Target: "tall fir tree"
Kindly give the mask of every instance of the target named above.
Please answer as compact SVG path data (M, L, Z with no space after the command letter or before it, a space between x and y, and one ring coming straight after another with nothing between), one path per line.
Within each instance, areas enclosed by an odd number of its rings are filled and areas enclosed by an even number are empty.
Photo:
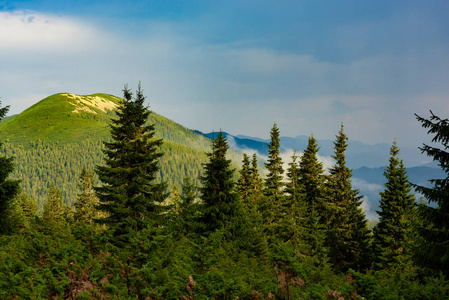
M207 154L209 160L204 166L204 173L201 177L203 187L200 188L203 207L203 214L201 218L201 223L204 227L204 232L212 234L215 230L223 228L230 224L231 220L235 217L240 205L240 197L234 189L233 175L234 171L231 167L231 160L226 159L226 154L229 147L221 130L212 143L212 152Z
M268 172L265 181L265 187L264 194L268 197L273 197L272 201L276 201L278 198L283 196L283 189L284 185L283 180L283 174L284 172L282 159L280 155L280 134L279 129L275 122L270 133L271 140L268 146L268 160L265 166Z
M304 238L305 226L305 218L306 208L303 195L301 189L299 179L300 174L298 156L295 150L291 158L293 160L289 163L289 167L287 171L287 181L285 190L286 194L284 209L284 216L282 224L283 230L282 230L285 241L293 240L296 244Z
M163 140L155 138L155 124L146 125L150 111L144 104L145 98L139 85L134 100L129 89L125 85L124 92L124 98L121 102L116 112L117 118L112 119L111 130L112 142L104 142L105 166L96 166L95 171L103 184L95 189L100 202L98 208L108 215L104 218L100 219L99 222L107 225L109 229L113 232L114 242L120 246L126 245L130 235L149 226L158 226L163 224L163 203L167 196L165 182L157 182L156 176L160 169L159 160L163 154L159 152Z
M379 223L373 228L374 266L377 269L402 268L410 266L412 253L411 250L414 237L414 223L415 198L412 192L411 185L408 180L407 172L402 160L398 158L399 150L395 139L390 151L390 155L389 164L385 170L384 175L387 180L384 191L380 193L380 211L377 211L379 215Z
M61 191L55 187L55 185L51 183L48 193L48 197L43 207L43 214L42 216L47 225L51 226L53 224L61 225L65 224L66 218L65 213L66 213L63 202L62 197Z
M335 163L329 170L329 175L326 184L326 192L327 200L325 204L326 210L326 245L329 250L329 255L330 261L336 271L343 272L350 268L358 268L359 261L367 254L368 246L368 234L364 212L359 208L362 197L358 196L359 191L352 188L351 177L352 179L352 170L346 166L346 161L345 152L348 146L347 141L348 139L344 131L343 123L334 143L334 155Z
M318 159L318 154L319 148L313 135L308 139L308 145L302 156L299 166L299 186L301 187L301 191L304 196L304 200L307 204L309 208L314 210L319 214L320 218L325 216L325 204L324 200L325 194L324 195L325 179L323 165Z
M263 182L260 176L258 168L258 164L257 157L256 153L254 153L251 161L250 170L250 194L251 200L252 198L255 203L258 203L263 191Z
M285 192L289 195L290 201L294 201L294 202L300 198L299 170L299 162L298 160L299 158L295 150L292 156L291 155L291 160L292 160L289 164L289 169L288 167L286 176L287 174L288 181L286 184Z
M18 194L20 190L20 181L8 179L9 176L14 170L13 158L1 156L0 159L0 235L11 232L13 229L10 225L8 221L13 208L14 203L14 199ZM9 110L9 106L0 108L0 120L4 118L6 114ZM0 141L0 147L2 147L2 143Z
M325 194L324 190L325 178L323 164L319 161L317 156L319 148L313 135L308 140L308 145L302 156L299 166L299 182L300 192L304 200L306 212L305 228L306 226L305 240L308 245L310 250L309 255L316 257L323 262L327 262L327 250L325 247L325 206L324 202Z
M174 222L173 226L178 234L189 235L194 233L197 225L196 223L199 217L200 210L199 209L199 205L197 201L198 196L197 193L197 187L192 184L190 178L185 177L183 181L178 212L174 218Z
M442 119L431 112L430 119L423 118L415 114L417 120L421 122L423 127L428 129L428 134L433 134L432 143L441 143L443 149L425 144L419 149L424 153L438 163L441 168L448 176L443 179L434 179L430 181L434 187L427 187L414 185L416 190L425 196L428 201L436 205L430 206L423 204L419 206L419 213L423 220L423 226L420 231L422 241L417 254L417 258L421 265L437 271L441 271L449 275L449 154L448 150L449 146L449 119Z
M99 203L99 199L96 195L94 188L94 176L92 171L87 171L86 168L83 168L80 175L79 180L78 187L80 190L80 192L75 203L75 210L73 214L74 223L81 229L84 228L90 230L98 231L106 226L101 226L95 222L95 221L105 217L106 215L105 213L97 209Z
M250 161L248 155L245 153L243 153L242 167L240 171L240 175L236 186L241 198L243 202L246 202L250 194L251 186L251 172Z
M16 219L16 224L18 224L18 227L29 229L32 225L38 215L38 206L36 202L32 199L30 199L28 195L21 193L16 197L16 204L15 213L14 219Z
M259 202L260 203L259 207L265 226L266 235L270 238L276 238L280 232L281 226L280 224L284 214L285 198L283 176L284 172L282 159L280 155L280 133L276 123L275 122L270 132L271 141L268 145L268 159L265 165L268 173L265 179L263 194Z

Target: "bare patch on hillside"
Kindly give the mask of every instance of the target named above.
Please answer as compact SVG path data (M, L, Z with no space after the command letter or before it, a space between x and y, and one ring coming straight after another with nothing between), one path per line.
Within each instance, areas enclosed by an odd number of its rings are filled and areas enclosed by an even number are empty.
M96 114L98 113L90 108L95 108L105 112L108 110L112 110L116 108L117 104L104 98L97 96L83 96L67 93L62 94L62 96L69 98L69 102L75 106L75 109L71 112L78 113L84 111L90 113Z

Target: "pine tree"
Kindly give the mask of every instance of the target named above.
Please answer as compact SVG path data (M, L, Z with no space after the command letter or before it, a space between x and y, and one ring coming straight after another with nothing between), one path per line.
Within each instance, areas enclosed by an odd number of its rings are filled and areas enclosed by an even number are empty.
M97 166L95 170L103 185L95 188L100 202L98 208L107 214L106 218L101 219L100 223L106 224L113 233L115 242L119 245L125 245L130 234L152 225L161 225L163 208L162 204L166 198L166 182L157 183L156 178L160 169L159 160L162 155L159 150L163 140L155 138L155 125L146 125L150 111L144 105L145 98L139 85L135 99L125 85L124 94L124 99L120 104L116 112L117 118L112 120L111 129L112 142L104 142L105 166Z
M264 195L260 201L260 210L266 227L265 230L268 237L272 237L274 238L279 235L281 228L280 224L285 212L284 213L285 202L284 189L283 174L284 172L282 159L280 155L280 147L279 130L275 122L270 132L271 140L268 146L268 159L265 165L268 172L265 181L263 193Z
M285 241L294 240L296 245L304 238L305 228L305 218L306 208L299 181L299 172L300 174L298 157L295 151L291 157L292 161L289 163L289 167L287 171L287 177L288 179L285 190L286 194L285 204L283 209L284 217L282 221L282 229L281 231Z
M94 182L93 173L88 171L83 167L79 179L78 187L81 191L79 195L75 204L74 221L82 225L93 225L93 222L97 219L103 218L105 214L95 208L99 204L99 200L95 193L94 186Z
M398 158L399 150L395 140L390 151L391 156L389 160L389 164L385 170L384 175L387 180L384 191L380 193L381 199L380 201L379 222L373 230L374 236L374 266L378 269L384 269L410 266L411 260L411 250L414 228L413 220L415 203L414 195L412 193L411 185L408 180L406 169L401 159Z
M317 154L319 150L316 140L312 135L308 141L308 145L303 154L299 167L299 185L301 188L301 192L304 196L304 200L309 208L315 210L321 219L323 216L323 223L325 218L324 187L325 179L323 165L318 159Z
M1 156L0 159L0 235L10 232L12 229L8 223L9 218L11 213L14 199L21 189L19 185L20 181L8 179L9 175L13 172L14 168L13 159L11 156L10 158ZM0 108L0 120L4 118L6 114L9 110L9 106ZM0 148L2 144L0 141Z
M358 268L358 261L362 259L359 257L365 257L366 253L362 253L362 251L366 252L368 245L365 215L360 208L361 198L358 194L358 190L352 189L351 179L353 171L346 166L345 152L347 148L347 137L344 132L343 123L334 143L334 155L332 156L336 162L332 168L330 168L328 179L326 183L326 192L327 200L325 204L326 210L326 225L327 229L326 246L330 249L329 256L330 260L335 270L345 272L349 267Z
M226 153L228 149L228 145L226 140L221 131L212 142L212 152L207 154L209 161L204 166L204 174L200 177L204 187L200 188L201 194L201 198L203 205L203 214L200 221L203 225L206 233L211 233L218 229L221 229L227 226L235 216L240 206L240 200L238 195L234 190L234 185L233 176L234 170L230 168L231 160L226 159Z
M424 225L420 230L420 234L423 242L420 246L420 251L417 256L418 260L422 265L438 271L443 271L447 276L449 273L449 153L447 150L449 147L449 119L442 119L431 112L430 120L423 118L415 114L416 118L421 122L424 128L429 128L428 134L433 134L432 142L437 143L441 143L442 149L425 144L419 149L424 153L433 158L448 175L445 179L434 179L430 181L434 186L430 188L414 185L415 189L419 192L423 194L428 201L436 204L436 206L419 205L419 213L423 219Z
M65 210L62 198L62 195L60 190L56 188L54 184L51 184L48 192L48 196L47 200L44 205L43 210L43 214L42 216L47 225L51 226L51 224L56 224L61 225L65 224L66 219L65 216Z
M283 168L282 158L280 156L280 148L279 129L275 122L270 132L271 140L268 146L268 162L264 164L268 172L267 176L265 180L265 187L264 194L268 197L274 196L272 201L276 201L277 198L283 196L283 191L284 183L282 182L283 178L284 169Z
M171 193L170 192L170 196L166 199L165 204L172 212L173 213L178 214L180 208L181 200L181 195L177 186L174 186Z
M309 255L319 258L320 261L325 262L327 261L327 250L325 247L325 218L324 191L325 177L322 163L318 161L317 153L319 149L317 145L316 140L312 135L308 141L308 145L303 154L299 167L299 180L300 192L304 200L306 212L305 228L306 226L305 240L308 245L310 250Z
M296 202L300 197L299 170L299 165L298 158L299 158L295 150L293 154L291 157L292 161L288 164L289 166L287 173L288 182L286 184L285 192L286 192L290 199L294 202Z
M249 197L251 188L251 170L250 163L248 155L245 153L243 153L242 167L240 171L240 176L239 178L236 186L241 198L245 203L248 197Z
M197 225L196 223L199 217L199 205L197 202L197 188L191 183L190 178L186 177L185 176L182 186L179 202L179 206L176 214L172 218L173 221L172 226L177 233L187 236L195 233L195 230Z
M259 203L259 199L262 195L263 186L263 182L261 178L260 177L258 167L257 156L254 152L251 162L250 170L250 197L255 203Z
M17 196L17 204L20 209L21 213L26 220L28 222L29 222L35 218L38 214L38 207L36 202L32 199L30 199L28 195L21 193Z
M185 177L183 181L181 197L181 203L187 205L193 204L195 201L197 197L197 192L196 194L197 188L191 182L190 178L186 177Z

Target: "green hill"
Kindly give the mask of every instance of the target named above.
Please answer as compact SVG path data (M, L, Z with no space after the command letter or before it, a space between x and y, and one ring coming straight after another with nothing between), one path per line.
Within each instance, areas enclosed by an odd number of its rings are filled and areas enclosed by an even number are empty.
M50 142L75 142L81 139L94 139L107 137L108 132L107 123L114 109L121 99L110 95L101 94L97 94L86 96L81 96L65 93L61 93L46 98L33 105L14 118L2 123L0 127L0 136L5 139L11 142L26 143L31 140L40 140Z
M65 93L61 93L45 98L16 116L0 123L0 140L5 142L1 150L3 155L14 157L16 169L12 176L16 179L20 179L23 192L29 195L41 205L46 198L48 189L52 182L63 192L64 202L73 204L76 199L78 191L77 184L81 169L85 167L91 170L98 164L103 164L103 141L110 139L108 123L114 115L114 110L121 99L114 96L103 94L98 94L82 96ZM180 187L185 176L190 177L194 183L199 184L198 178L202 171L202 165L207 159L205 153L210 151L211 141L207 138L155 113L151 113L148 122L156 125L156 136L163 139L164 143L161 150L164 154L161 160L161 170L158 178L167 182L170 188L175 185ZM241 158L237 153L230 153L233 160L238 163Z

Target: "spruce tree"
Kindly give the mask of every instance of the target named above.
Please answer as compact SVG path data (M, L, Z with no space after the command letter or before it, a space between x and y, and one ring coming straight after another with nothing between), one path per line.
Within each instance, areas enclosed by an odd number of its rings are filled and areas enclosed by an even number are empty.
M398 158L399 150L395 140L390 151L391 156L389 160L389 164L385 170L384 175L387 180L384 191L380 193L380 211L377 211L379 215L379 222L373 230L374 236L373 244L374 248L374 268L379 269L396 268L410 266L411 260L411 249L413 238L414 227L413 220L415 204L415 199L412 193L411 185L408 180L406 169L401 159Z
M265 230L268 237L276 238L280 232L281 226L280 224L284 214L285 201L283 175L284 172L282 159L280 155L280 146L279 129L275 122L270 132L271 141L268 145L268 159L265 165L268 173L265 179L264 189L263 191L264 197L261 198L260 205L260 210L266 227Z
M247 202L246 201L250 194L251 184L251 172L250 163L248 155L245 153L243 153L242 167L240 171L240 175L237 184L237 191L238 191L243 202Z
M253 201L257 203L259 199L262 195L263 187L263 182L259 174L257 157L256 153L254 153L251 161L250 170L250 196Z
M96 195L94 188L94 176L92 171L87 171L86 168L83 168L80 175L79 180L78 187L80 190L80 192L75 203L75 210L73 214L74 223L78 226L77 229L81 230L81 233L85 228L89 231L94 230L94 232L98 231L103 228L104 230L105 226L103 225L101 226L94 221L102 218L106 216L105 213L97 209L99 203L99 199Z
M425 144L419 149L434 159L448 176L443 179L434 179L430 181L434 187L426 188L428 187L414 185L415 189L426 197L428 201L435 204L436 206L420 205L419 209L424 225L420 230L420 234L423 242L420 246L419 252L417 256L418 260L422 265L437 271L443 271L447 276L449 273L449 152L447 151L449 147L449 119L442 119L431 112L431 116L428 120L415 114L417 119L421 122L423 127L429 129L427 133L435 136L431 139L433 143L441 143L443 149Z
M8 157L1 156L0 159L0 235L10 232L12 229L8 222L12 209L14 199L21 189L19 185L20 181L8 179L9 175L13 172L14 168L13 159L12 157L8 158ZM6 114L9 110L9 106L0 108L0 120L5 117ZM0 147L3 145L0 141Z
M345 152L347 148L347 137L343 130L343 123L334 143L334 155L332 156L336 161L332 168L329 169L329 175L326 184L326 201L325 205L326 213L326 227L327 231L326 240L326 245L329 249L329 255L330 261L336 271L346 271L349 267L358 268L358 264L362 261L361 257L365 257L368 247L368 233L366 225L365 215L360 207L362 197L358 195L359 191L352 188L351 180L353 171L346 166Z
M279 129L275 122L270 132L271 140L268 146L268 160L265 166L268 172L265 181L265 187L264 194L268 197L274 196L273 201L283 196L283 189L284 185L283 181L283 175L284 171L283 166L282 159L280 156L280 140L279 136L280 134Z
M325 220L324 189L325 179L323 165L318 159L317 155L319 148L313 135L308 139L308 145L302 156L299 166L299 185L300 189L306 209L306 213L305 228L306 226L305 240L310 249L309 256L316 256L321 262L326 262L327 258L327 251L325 247Z
M307 204L309 208L314 210L318 213L320 218L323 217L323 223L325 218L324 187L325 179L323 165L318 159L317 155L319 150L316 140L312 135L308 141L308 145L303 154L299 167L299 185L304 196L304 200Z
M178 234L189 235L194 233L196 228L196 223L198 219L200 211L199 210L199 206L197 202L197 189L191 182L190 178L186 177L185 176L182 186L180 197L179 208L176 214L173 219L175 221L173 225Z
M36 202L32 199L30 199L28 195L21 193L17 196L17 204L19 212L20 217L22 217L22 226L25 227L29 227L30 223L38 216L38 207Z
M226 154L228 149L228 145L226 139L220 131L216 138L212 141L212 152L207 153L209 160L204 166L204 174L200 177L204 187L200 188L203 207L203 214L201 218L201 222L204 227L204 232L211 233L218 229L222 229L231 223L231 220L235 217L240 205L240 200L238 195L234 189L233 175L234 171L231 167L231 160L226 159Z
M130 235L149 226L155 226L162 225L163 208L160 204L166 199L166 182L156 182L156 176L160 169L159 160L162 155L159 151L163 140L155 138L155 124L146 125L150 110L144 106L145 98L139 85L134 100L130 91L125 85L124 92L124 98L121 102L116 112L117 118L112 119L111 130L112 142L104 142L105 166L97 165L95 170L103 184L95 189L100 202L98 208L107 214L106 218L99 219L100 223L106 224L113 233L115 243L122 246L127 243Z
M48 196L47 200L44 205L43 210L43 214L42 216L44 221L46 222L47 226L61 225L65 224L66 220L65 210L62 198L62 195L60 190L56 188L54 184L51 184L48 192Z
M291 157L292 161L289 163L289 167L287 171L287 176L288 180L285 187L286 197L283 211L284 215L282 225L282 234L284 237L284 241L293 240L296 244L304 238L305 226L305 217L306 209L304 200L299 181L300 172L299 167L298 157L295 151Z

